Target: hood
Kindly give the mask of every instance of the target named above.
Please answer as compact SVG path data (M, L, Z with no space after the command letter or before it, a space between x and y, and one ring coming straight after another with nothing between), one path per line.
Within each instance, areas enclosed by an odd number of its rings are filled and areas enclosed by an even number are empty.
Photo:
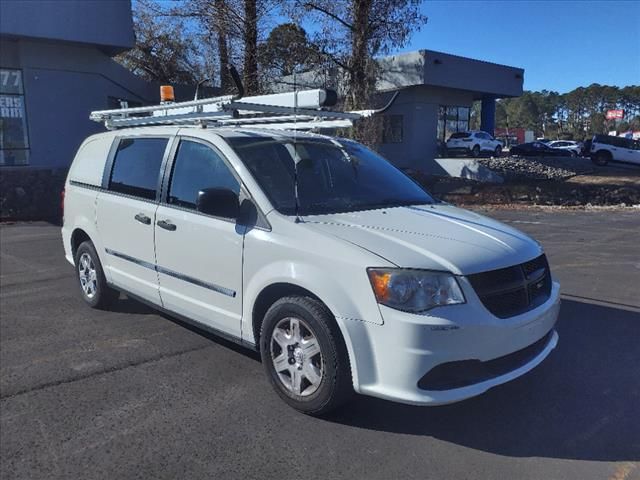
M400 267L444 270L461 275L465 275L512 266L532 259L543 253L540 245L522 232L484 216L448 205L424 205L305 217L304 221L306 225L323 233L337 237L368 250Z

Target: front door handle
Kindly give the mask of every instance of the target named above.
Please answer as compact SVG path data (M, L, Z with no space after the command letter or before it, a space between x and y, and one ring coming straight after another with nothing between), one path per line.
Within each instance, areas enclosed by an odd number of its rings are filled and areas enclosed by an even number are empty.
M161 220L157 222L158 226L166 230L173 231L177 229L176 225L167 220Z
M134 216L134 217L137 221L146 225L150 225L151 223L151 218L147 216L142 213L139 213Z

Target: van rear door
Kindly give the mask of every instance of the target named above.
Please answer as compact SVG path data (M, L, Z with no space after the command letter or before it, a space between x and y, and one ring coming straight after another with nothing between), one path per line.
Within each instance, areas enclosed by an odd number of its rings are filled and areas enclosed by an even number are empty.
M161 305L159 293L154 244L154 226L161 182L163 159L168 154L169 137L125 137L117 139L118 145L107 164L102 190L97 199L97 219L98 229L106 253L103 257L106 261L104 266L112 283L119 287L154 303Z

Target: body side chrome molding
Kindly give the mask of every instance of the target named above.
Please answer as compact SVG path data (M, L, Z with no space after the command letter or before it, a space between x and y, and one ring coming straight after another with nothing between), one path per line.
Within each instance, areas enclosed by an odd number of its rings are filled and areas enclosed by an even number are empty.
M148 262L136 258L120 252L105 248L105 252L110 255L120 258L153 270L159 273L162 273L198 286L204 288L208 289L227 296L234 298L236 297L236 291L214 284L200 280Z

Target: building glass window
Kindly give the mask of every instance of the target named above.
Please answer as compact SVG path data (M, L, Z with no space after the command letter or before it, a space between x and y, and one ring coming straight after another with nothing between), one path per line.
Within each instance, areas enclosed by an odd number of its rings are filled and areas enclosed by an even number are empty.
M20 70L1 68L0 73L0 165L29 165L29 146L22 74Z
M384 144L395 143L402 143L403 139L403 115L384 115L383 118L383 136L382 140Z
M468 131L470 118L470 107L454 106L450 106L440 105L438 112L437 135L438 140L445 142L453 133L464 131Z
M443 140L445 133L445 123L446 107L441 105L440 105L438 110L437 135L437 139L439 140Z

